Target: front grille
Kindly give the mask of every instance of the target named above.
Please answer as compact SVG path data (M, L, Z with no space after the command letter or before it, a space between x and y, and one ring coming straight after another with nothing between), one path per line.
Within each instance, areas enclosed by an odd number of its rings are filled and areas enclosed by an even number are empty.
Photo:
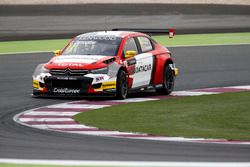
M84 86L83 81L79 80L72 80L74 81L70 80L63 80L65 81L57 80L51 80L51 87L66 88L74 88L78 89L79 87L79 89L84 88Z
M47 88L48 92L53 93L57 93L59 92L54 92L56 87L56 89L58 89L62 88L75 89L80 90L80 93L86 93L91 85L93 79L88 77L82 76L69 77L65 76L49 76L44 79L46 88ZM59 93L61 93L60 91Z
M61 70L50 70L50 74L56 76L83 76L89 73L89 71L87 70L74 70L67 68L69 69Z

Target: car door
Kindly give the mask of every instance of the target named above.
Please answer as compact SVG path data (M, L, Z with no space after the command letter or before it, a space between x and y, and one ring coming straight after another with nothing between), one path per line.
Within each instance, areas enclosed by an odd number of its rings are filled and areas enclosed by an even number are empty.
M137 42L139 46L140 53L139 54L135 56L136 62L135 69L135 73L133 77L133 81L132 88L141 87L146 86L150 84L152 74L153 66L153 54L149 52L153 50L153 46L150 40L146 37L137 37Z

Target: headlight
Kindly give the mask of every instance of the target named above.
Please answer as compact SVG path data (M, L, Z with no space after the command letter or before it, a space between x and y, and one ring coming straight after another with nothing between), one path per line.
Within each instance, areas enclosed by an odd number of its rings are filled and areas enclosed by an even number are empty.
M42 73L49 73L49 69L45 68L44 65L45 64L39 64L36 68L33 74L33 78L34 76L35 78Z
M106 68L102 68L89 71L94 74L107 74L108 72L108 67L104 67Z
M42 65L41 72L42 73L49 73L49 69L48 69L43 66Z

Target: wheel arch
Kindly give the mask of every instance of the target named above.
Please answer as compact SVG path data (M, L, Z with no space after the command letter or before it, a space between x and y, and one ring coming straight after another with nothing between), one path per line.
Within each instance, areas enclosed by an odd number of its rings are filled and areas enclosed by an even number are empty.
M117 73L118 73L122 70L126 72L127 74L127 69L123 66L121 66L118 71Z
M166 65L173 64L174 63L172 59L170 58L169 58L165 61L164 66L165 67Z
M154 74L152 84L162 84L163 82L163 71L165 66L171 64L173 64L174 63L172 59L169 56L168 58L164 57L165 58L161 57L159 58L158 56L157 58L156 65Z
M123 75L124 77L124 73L126 75L128 75L125 68L124 67L120 67L122 68L119 68L117 75L116 84L116 98L120 100L125 99L127 95L127 93L124 94L124 89L125 91L126 92L128 92L128 77L125 76L125 77L127 81L127 82L123 82L120 77ZM127 87L125 90L123 86L123 83L126 83L126 87Z
M121 70L125 72L127 75L127 77L128 81L127 79L128 83L128 88L131 88L132 86L133 80L134 79L130 77L127 69L125 68L127 67L121 66L117 72L117 76L118 74Z

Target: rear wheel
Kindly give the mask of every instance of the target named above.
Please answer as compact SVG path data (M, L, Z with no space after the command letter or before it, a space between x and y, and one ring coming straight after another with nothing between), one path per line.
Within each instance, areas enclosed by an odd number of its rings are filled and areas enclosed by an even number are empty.
M116 98L119 99L125 99L127 97L128 89L127 74L122 70L121 69L118 73L117 77L116 86L117 86L116 91Z
M156 88L156 92L159 94L164 95L168 95L173 91L174 87L174 79L175 79L173 70L171 68L169 65L167 65L164 67L163 76L163 80L162 87L158 88Z

